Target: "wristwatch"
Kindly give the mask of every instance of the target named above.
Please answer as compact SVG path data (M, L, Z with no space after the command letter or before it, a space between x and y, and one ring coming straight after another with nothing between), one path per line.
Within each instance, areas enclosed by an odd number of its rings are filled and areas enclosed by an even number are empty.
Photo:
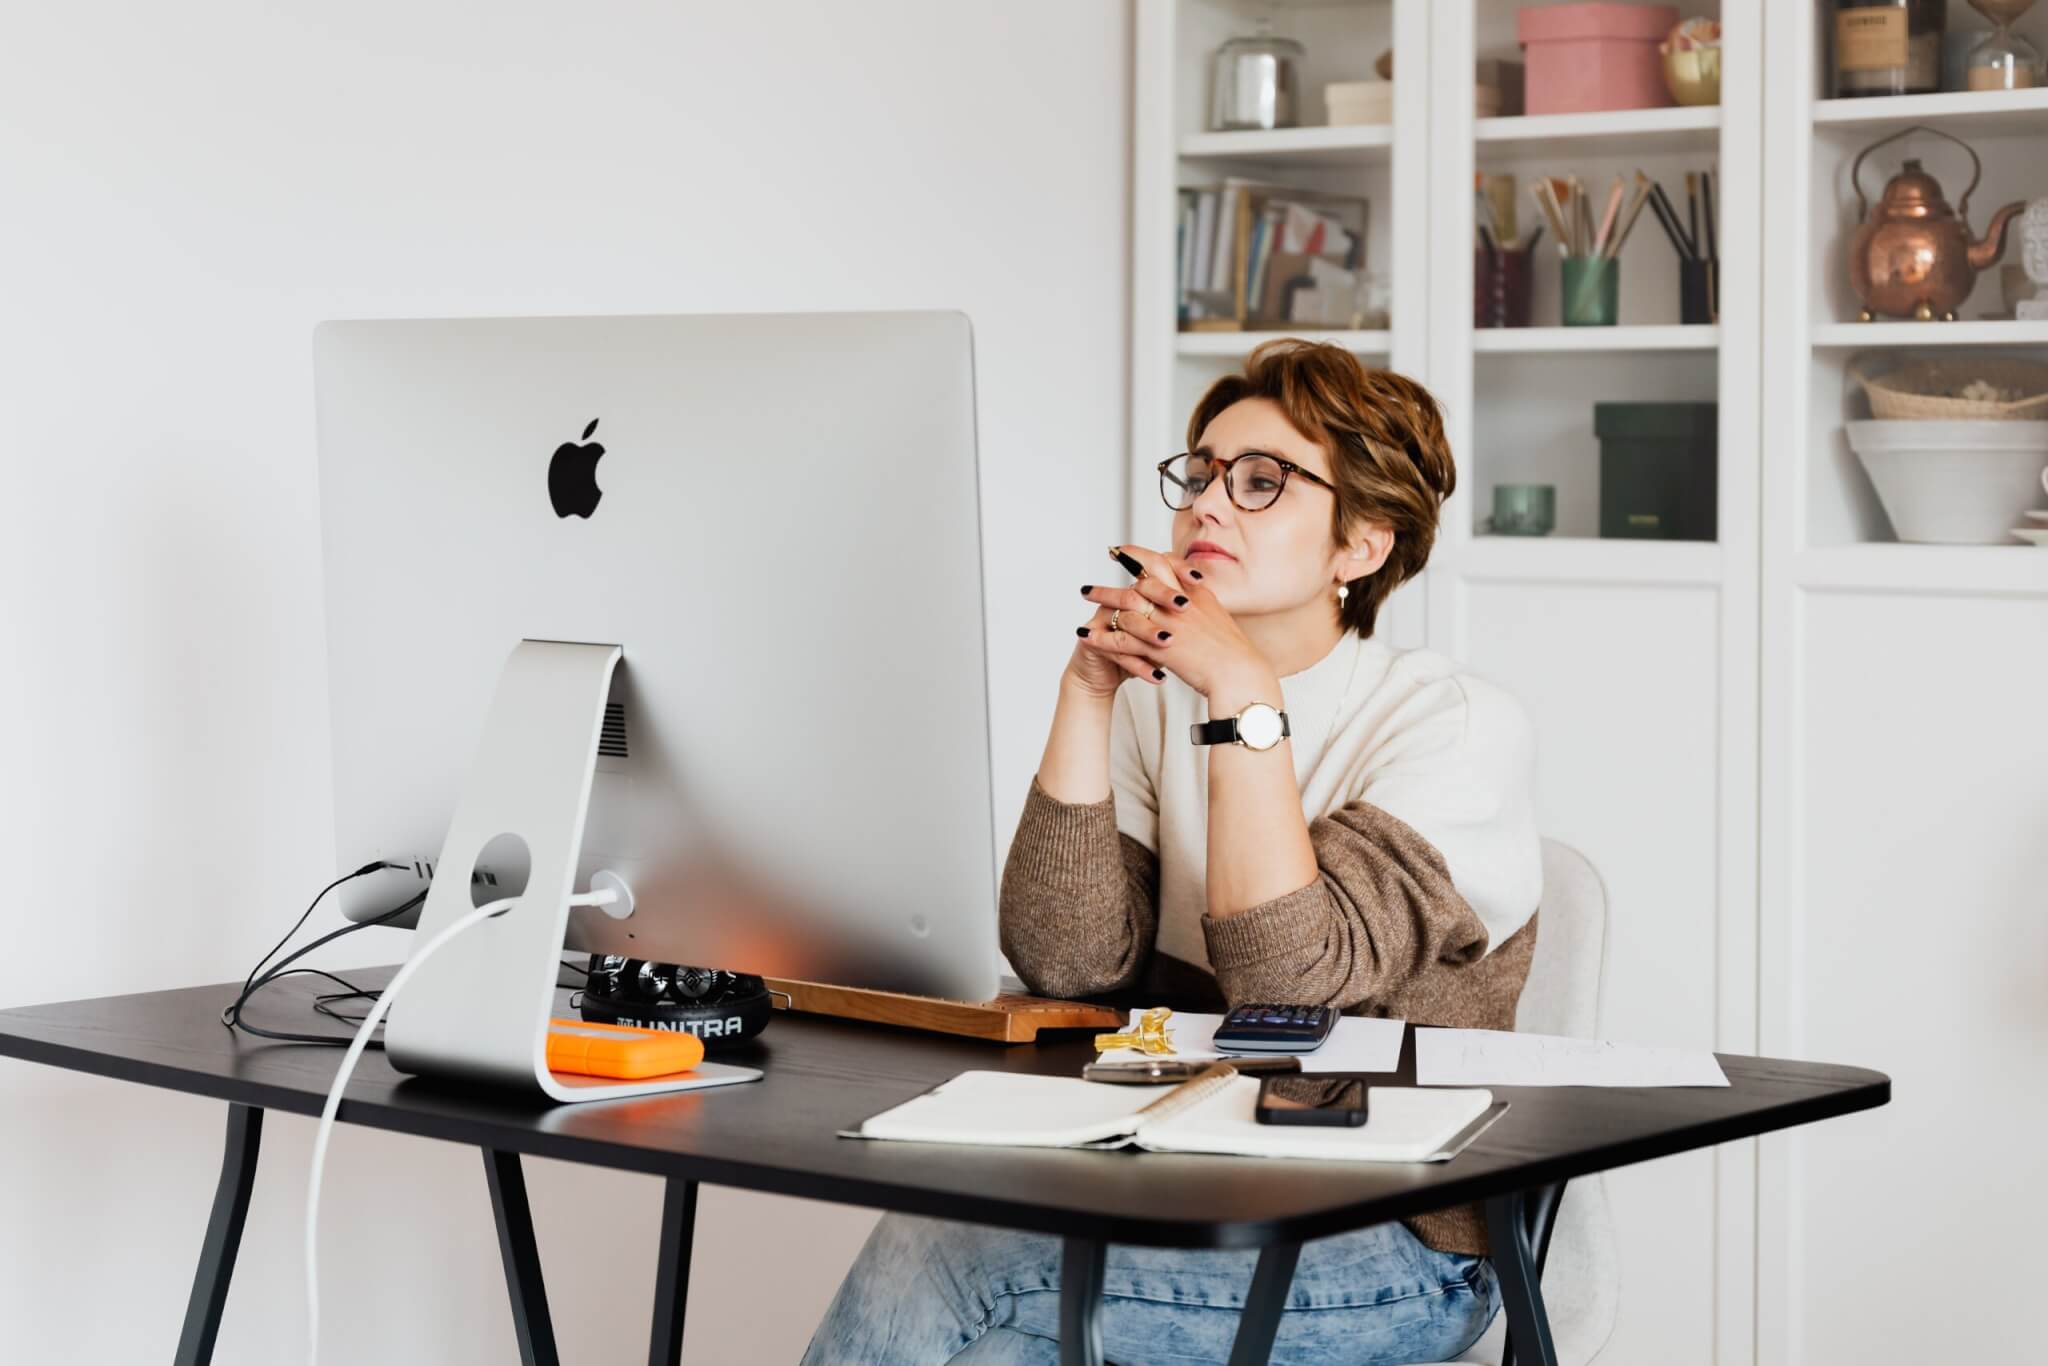
M1271 749L1291 734L1287 714L1264 702L1253 702L1244 707L1236 716L1190 724L1191 742L1196 745L1235 743L1260 751Z

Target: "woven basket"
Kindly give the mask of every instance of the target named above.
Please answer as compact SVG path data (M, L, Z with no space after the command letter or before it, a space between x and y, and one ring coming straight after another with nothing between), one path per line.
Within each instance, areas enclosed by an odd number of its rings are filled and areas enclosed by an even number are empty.
M1911 360L1880 376L1869 375L1858 361L1851 364L1848 372L1868 394L1873 416L1880 419L1934 420L2023 420L2048 418L2048 364L2020 360L1988 358L1969 360ZM2014 400L2001 402L1958 397L1965 386L1979 380L2022 395Z

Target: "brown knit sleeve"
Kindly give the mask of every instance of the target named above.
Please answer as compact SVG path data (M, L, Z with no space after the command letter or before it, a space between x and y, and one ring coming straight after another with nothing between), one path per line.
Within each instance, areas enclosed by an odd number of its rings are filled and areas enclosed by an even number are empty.
M1324 1003L1343 1009L1382 1001L1437 967L1474 963L1485 953L1487 929L1454 886L1441 853L1406 824L1369 803L1357 800L1311 822L1309 832L1320 870L1315 882L1226 918L1204 913L1202 920L1209 959L1225 996L1232 1005L1260 1001Z
M1045 792L1034 775L1002 875L999 900L1000 946L1021 979L1038 994L1069 999L1124 988L1138 981L1153 946L1157 921L1158 860L1154 853L1116 827L1114 794L1094 804L1064 803Z

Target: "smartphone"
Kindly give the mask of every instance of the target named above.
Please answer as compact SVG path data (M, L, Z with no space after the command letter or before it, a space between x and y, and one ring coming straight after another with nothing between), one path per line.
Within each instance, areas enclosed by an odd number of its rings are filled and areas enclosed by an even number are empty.
M1262 1078L1254 1118L1263 1124L1356 1127L1366 1124L1368 1116L1368 1083L1354 1078L1271 1075Z

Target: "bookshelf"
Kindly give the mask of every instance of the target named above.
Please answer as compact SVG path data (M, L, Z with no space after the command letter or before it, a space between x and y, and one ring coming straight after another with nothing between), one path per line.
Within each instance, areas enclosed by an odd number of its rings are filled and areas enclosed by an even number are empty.
M2023 695L1997 680L2048 677L2048 552L2024 545L1923 545L1898 542L1843 428L1869 410L1846 376L1854 361L2006 354L2048 358L2048 324L1984 318L2002 303L1996 269L1984 272L1955 322L1859 321L1845 265L1857 204L1848 173L1859 151L1896 130L1921 124L1969 141L1984 164L1968 217L1977 234L1998 204L2048 193L2048 90L1831 99L1827 10L1814 3L1767 7L1761 348L1759 666L1756 911L1758 1051L1775 1056L1883 1055L1893 1076L1914 1078L1916 1115L1945 1115L1987 1135L2004 1135L2039 1112L1997 1098L2020 1057L2002 1044L1998 1004L2039 978L2004 966L1929 974L1911 1031L1893 1018L1888 986L1912 957L1846 947L1887 941L1924 916L1936 898L1918 867L1927 832L1940 831L1941 864L1966 873L1939 896L1951 907L1947 963L1991 954L2039 864L2039 831L1999 819L2035 793L2048 750ZM1993 1172L2038 1156L1999 1136L1957 1165L1899 1115L1851 1146L1826 1138L1768 1140L1757 1148L1753 1339L1758 1366L1817 1360L1995 1359L2019 1340L1994 1326L1943 1341L1886 1309L1912 1294L1913 1271L1878 1246L1940 1210L1998 1209ZM1939 138L1917 135L1871 155L1863 177L1873 195L1908 157L1920 157L1953 206L1970 176L1968 155ZM1857 1211L1843 1177L1880 1148L1887 1165L1916 1173L1915 1214L1896 1221ZM1994 1256L2025 1255L2029 1236L1995 1214L1969 1220L1971 1244ZM1949 30L1982 30L1986 23L1959 0L1946 6ZM2020 27L2038 46L2048 41L2048 11L2038 5Z
M1842 432L1863 410L1845 375L1854 359L2008 353L2048 360L2048 323L1987 319L1999 286L1990 270L1956 323L1858 322L1842 259L1855 200L1846 179L1857 150L1895 130L1923 123L1969 140L1985 161L1969 224L1978 233L1997 204L2048 193L2048 91L1829 99L1826 0L1679 0L1679 11L1724 25L1723 101L1716 107L1476 118L1467 95L1475 58L1513 57L1515 0L1326 0L1280 6L1278 29L1310 45L1304 118L1319 121L1322 81L1360 78L1383 47L1396 51L1395 113L1386 127L1217 135L1202 131L1207 54L1264 8L1234 0L1136 0L1131 536L1164 544L1171 530L1150 470L1179 440L1200 389L1232 367L1260 335L1175 333L1174 188L1234 173L1348 188L1373 200L1368 268L1390 273L1393 316L1384 332L1314 333L1425 382L1445 405L1460 473L1426 577L1395 594L1383 632L1395 645L1429 645L1506 684L1529 707L1539 733L1539 801L1548 828L1589 854L1614 901L1603 1028L1619 1038L1768 1054L1878 1059L1866 1037L1913 1059L1950 1105L1995 1076L1951 1061L2000 1028L1982 996L1949 988L1941 1007L1973 1025L1935 1050L1900 1024L1884 984L1834 956L1876 921L1904 933L1925 908L1866 870L1938 827L1982 918L2047 874L2036 831L2000 812L2038 809L2038 790L2016 776L2048 771L2038 683L2048 676L2048 553L2028 547L1899 544ZM1789 1366L1802 1360L1929 1360L1966 1348L1859 1337L1915 1292L1862 1188L1833 1172L1854 1165L1846 1136L1751 1144L1609 1174L1619 1240L1629 1254L1620 1323L1601 1360ZM1473 173L1505 173L1529 177L1576 170L1590 187L1639 166L1671 188L1710 163L1719 175L1720 320L1680 323L1673 251L1646 214L1623 253L1619 326L1558 327L1555 254L1535 274L1534 327L1473 327ZM1653 542L1599 539L1592 402L1639 396L1719 405L1715 541ZM1561 526L1544 539L1483 532L1494 483L1555 483ZM1994 1208L1989 1178L1944 1163L1906 1128L1895 1131L1959 1207ZM1865 168L1874 190L1904 156L1922 156L1954 203L1969 170L1962 152L1924 138ZM2026 1232L1993 1224L1988 1244L2024 1256ZM2048 0L2020 28L2048 49ZM1998 1000L2035 989L1990 967ZM2018 1349L1987 1325L1967 1350ZM1950 29L1983 27L1961 0L1951 0ZM1941 742L1912 739L1936 715Z

